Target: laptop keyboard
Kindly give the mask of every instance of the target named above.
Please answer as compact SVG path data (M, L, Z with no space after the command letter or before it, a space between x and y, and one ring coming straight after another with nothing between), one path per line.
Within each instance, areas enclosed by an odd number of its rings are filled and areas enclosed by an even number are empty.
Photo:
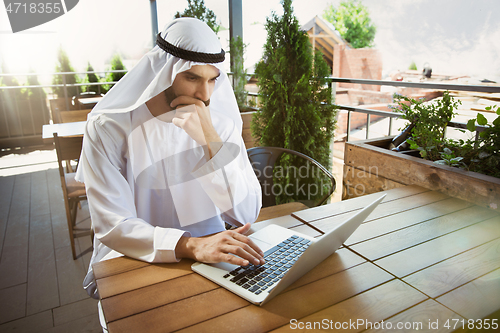
M264 253L264 258L266 262L264 265L256 265L250 264L246 266L241 266L228 273L223 277L257 295L265 291L270 292L307 248L311 243L311 241L298 236L294 235L275 246Z

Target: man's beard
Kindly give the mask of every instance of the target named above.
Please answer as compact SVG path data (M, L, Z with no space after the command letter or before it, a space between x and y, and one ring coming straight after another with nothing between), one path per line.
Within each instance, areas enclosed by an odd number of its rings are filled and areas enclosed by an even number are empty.
M173 90L172 87L172 86L164 90L164 95L166 99L168 105L170 106L171 102L176 98L178 97ZM210 99L209 99L205 101L201 101L208 107L210 104ZM176 108L184 106L185 105L178 105Z

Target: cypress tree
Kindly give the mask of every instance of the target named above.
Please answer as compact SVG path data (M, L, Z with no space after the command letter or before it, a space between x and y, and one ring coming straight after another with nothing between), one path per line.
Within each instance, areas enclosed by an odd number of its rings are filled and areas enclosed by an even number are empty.
M60 47L58 54L56 67L55 72L73 72L75 71L70 63L69 57L64 50ZM72 87L67 87L67 97L70 98L79 94L80 89L77 85ZM65 77L66 84L73 84L78 83L78 79L76 74L66 74ZM65 98L64 87L53 87L53 92L60 98ZM54 75L53 84L63 84L63 75Z
M244 89L247 82L247 74L244 68L244 57L245 45L240 35L230 40L230 50L232 63L233 79L233 88L238 105L240 111L247 109L247 98L248 92Z
M308 155L329 169L331 165L330 150L330 144L333 137L336 110L332 103L331 89L328 85L327 79L330 75L330 69L319 51L313 52L307 33L300 30L299 23L293 12L292 0L282 0L283 10L283 16L279 17L274 11L266 20L266 27L268 35L261 61L257 64L255 72L258 78L259 96L261 107L259 112L255 114L252 123L252 134L257 137L261 146L270 146L288 148ZM280 161L282 170L301 167L301 160L289 156ZM281 182L282 186L295 181L289 174L279 179L274 180ZM277 202L292 201L282 196Z
M33 120L35 123L35 127L37 131L40 130L41 132L41 126L49 123L50 118L50 114L46 102L46 94L43 88L27 88L26 94L30 104L33 116ZM40 84L36 75L29 75L28 78L28 86L39 86Z
M188 0L188 6L183 13L177 12L174 17L176 18L187 17L193 17L205 22L216 34L219 32L220 27L217 23L216 15L212 10L208 9L205 5L204 0Z
M95 83L99 82L99 79L95 73L87 73L85 80L86 83ZM98 93L99 91L99 86L97 85L90 85L85 87L86 92L93 92ZM90 63L88 63L87 70L87 72L94 72L94 69Z
M111 60L111 70L126 70L126 68L123 63L120 55L119 54L115 54ZM108 73L106 77L106 82L118 82L126 73L122 72L124 73ZM106 92L114 86L114 84L109 84L106 90Z

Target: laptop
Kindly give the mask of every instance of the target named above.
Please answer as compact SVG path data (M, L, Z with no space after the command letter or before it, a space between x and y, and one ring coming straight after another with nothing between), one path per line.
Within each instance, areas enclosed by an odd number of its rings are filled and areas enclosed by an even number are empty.
M272 224L248 236L264 251L264 258L266 262L264 265L256 265L238 266L227 263L207 264L197 262L192 265L192 270L227 289L254 304L263 305L287 287L312 269L336 251L350 236L384 198L385 194L359 212L327 233L317 239L277 225Z

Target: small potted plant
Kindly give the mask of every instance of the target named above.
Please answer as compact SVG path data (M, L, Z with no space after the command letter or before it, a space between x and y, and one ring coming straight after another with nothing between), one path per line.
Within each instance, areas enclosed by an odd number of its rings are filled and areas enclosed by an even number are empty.
M417 151L421 157L439 164L461 168L465 170L477 172L495 177L500 178L500 109L497 105L488 107L485 109L499 115L490 125L483 114L478 113L477 117L467 121L467 131L476 132L476 124L487 127L480 132L478 138L470 138L466 140L446 139L445 135L446 127L455 114L454 110L458 107L461 101L456 101L445 91L442 99L425 106L422 101L417 101L408 97L400 96L395 97L400 108L395 110L403 113L403 118L412 122L407 128L412 128L406 133L408 137L405 142L410 149Z
M403 133L408 136L402 139L397 137L399 142L407 142L409 150L415 152L414 156L389 149L390 144L395 140L391 138L376 139L346 143L344 181L347 198L412 184L439 191L495 210L500 207L500 110L497 106L486 108L499 116L490 124L480 112L476 118L470 120L467 125L467 131L476 132L476 124L483 127L477 139L456 140L445 138L445 129L452 118L459 103L445 92L442 99L430 103L426 103L402 96L395 96L399 106L398 110L403 113L403 117L411 123Z
M446 142L445 137L446 127L455 114L454 110L458 107L461 101L456 101L450 96L448 92L443 92L443 98L429 104L425 104L423 100L418 100L397 94L393 97L399 107L393 110L402 113L402 118L408 120L410 124L403 133L408 136L404 142L395 148L401 150L406 147L413 150L417 150L422 158L435 161L440 159L440 151L442 151ZM394 142L399 138L397 137L392 141Z

